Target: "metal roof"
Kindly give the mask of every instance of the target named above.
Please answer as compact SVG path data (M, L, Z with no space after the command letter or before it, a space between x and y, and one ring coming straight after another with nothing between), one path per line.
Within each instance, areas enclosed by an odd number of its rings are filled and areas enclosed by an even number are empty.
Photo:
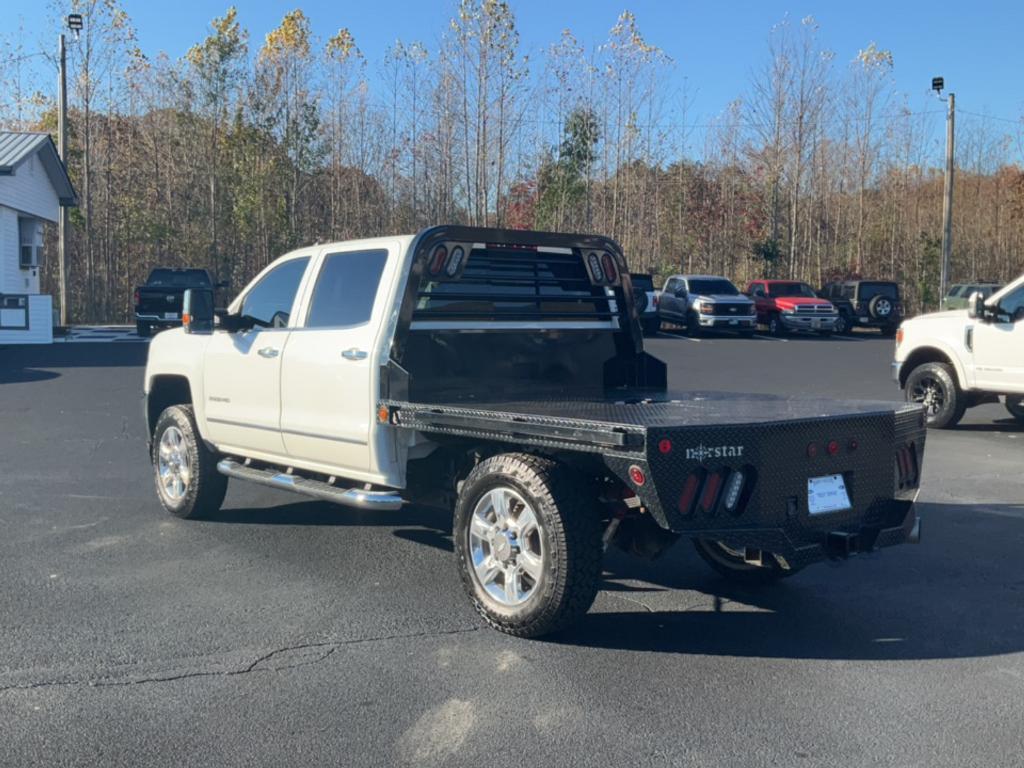
M0 131L0 176L14 174L21 163L37 152L44 168L62 206L75 206L78 202L76 194L64 164L61 160L50 134L37 132L16 132Z

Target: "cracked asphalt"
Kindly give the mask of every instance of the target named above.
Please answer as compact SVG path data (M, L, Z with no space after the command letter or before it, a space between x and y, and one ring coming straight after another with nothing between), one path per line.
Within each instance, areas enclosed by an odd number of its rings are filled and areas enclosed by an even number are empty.
M998 405L975 409L958 431L929 434L922 498L923 543L811 569L766 591L736 591L710 572L684 543L653 564L610 553L598 602L582 624L567 634L545 641L515 640L482 627L463 597L451 558L450 515L416 509L384 513L358 512L234 482L222 512L210 522L182 522L163 513L154 497L139 409L144 344L70 344L44 348L0 348L0 766L412 766L455 765L662 766L1019 766L1024 763L1024 508L1021 502L1024 433ZM854 340L686 340L665 334L648 343L667 362L674 387L895 399L900 395L887 377L892 343L861 335Z

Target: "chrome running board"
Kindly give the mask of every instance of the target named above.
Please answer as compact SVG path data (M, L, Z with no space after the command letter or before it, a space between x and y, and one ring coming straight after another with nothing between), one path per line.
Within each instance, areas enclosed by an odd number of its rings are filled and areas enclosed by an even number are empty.
M273 469L256 469L230 459L224 459L217 463L217 471L226 476L254 482L271 487L287 490L311 497L360 509L389 511L400 509L404 503L402 497L393 491L375 491L356 488L341 488L326 482L311 479Z

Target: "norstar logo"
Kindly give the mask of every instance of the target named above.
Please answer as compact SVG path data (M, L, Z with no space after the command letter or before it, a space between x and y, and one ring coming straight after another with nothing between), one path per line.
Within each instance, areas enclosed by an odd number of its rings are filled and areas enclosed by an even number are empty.
M686 449L686 459L702 462L714 458L729 458L742 457L745 447L743 446L727 445L713 446L709 447L702 444L695 448L690 448Z

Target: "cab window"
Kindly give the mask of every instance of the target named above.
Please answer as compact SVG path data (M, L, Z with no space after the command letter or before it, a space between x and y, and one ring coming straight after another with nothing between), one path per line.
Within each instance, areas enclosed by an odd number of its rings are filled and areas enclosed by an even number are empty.
M1011 292L999 300L999 304L998 311L1000 316L998 319L1002 321L1009 321L1013 322L1022 319L1020 315L1024 309L1024 284Z
M387 257L387 250L333 253L326 256L315 286L305 327L343 327L363 324L369 321Z
M310 260L308 256L289 260L280 264L265 274L255 286L246 294L241 306L241 315L249 319L257 326L277 328L287 327L292 307L305 270Z

